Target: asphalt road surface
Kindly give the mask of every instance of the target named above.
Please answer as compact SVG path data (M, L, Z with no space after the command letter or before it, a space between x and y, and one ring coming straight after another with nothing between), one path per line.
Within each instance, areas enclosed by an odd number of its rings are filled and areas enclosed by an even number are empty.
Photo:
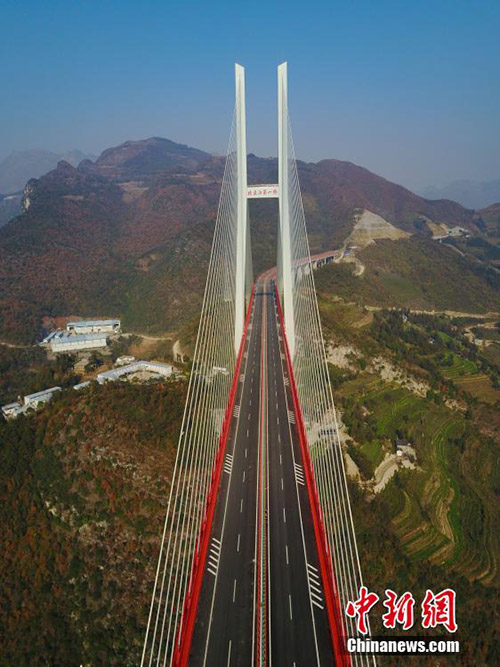
M190 665L215 667L257 664L260 636L264 637L268 664L278 667L309 667L315 665L333 665L334 661L307 493L282 341L280 335L275 302L271 286L260 283L257 287L235 403L223 474L218 496L208 556L191 650ZM266 596L264 632L258 633L259 600L257 576L262 559L266 577ZM265 485L265 505L259 513L258 491L261 483ZM261 553L258 536L265 534L266 547Z

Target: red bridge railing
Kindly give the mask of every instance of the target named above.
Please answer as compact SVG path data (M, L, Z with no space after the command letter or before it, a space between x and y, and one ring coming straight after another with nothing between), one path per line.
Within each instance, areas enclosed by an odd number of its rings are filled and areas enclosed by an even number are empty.
M325 594L325 603L327 611L336 667L348 667L351 663L346 647L346 633L339 602L339 597L334 577L333 566L323 521L323 516L310 456L305 427L294 374L292 361L285 330L283 314L277 285L275 285L275 296L278 310L281 332L283 338L291 391L292 395L303 462L307 489L313 523L322 580Z
M174 667L184 667L188 664L202 584L216 504L219 489L227 443L229 434L243 355L254 298L255 286L253 286L248 306L243 334L236 362L228 403L226 410L210 486L204 520L203 520L194 559L188 590L184 604L178 637L176 639L176 648L173 661Z

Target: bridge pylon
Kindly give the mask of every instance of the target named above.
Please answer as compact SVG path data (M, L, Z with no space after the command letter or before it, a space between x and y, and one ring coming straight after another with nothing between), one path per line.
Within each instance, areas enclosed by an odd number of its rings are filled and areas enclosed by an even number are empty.
M237 189L236 260L235 283L235 311L234 334L234 347L237 355L240 345L244 327L246 298L248 291L247 278L250 259L247 190L247 164L246 131L245 84L245 69L240 65L235 63L235 113L236 135L236 167Z
M288 90L287 73L287 63L285 62L278 66L278 168L279 202L278 256L277 260L278 274L278 285L282 298L284 309L284 322L290 353L293 360L295 352L295 326L293 292L294 277L292 263L291 236L290 222L289 143Z

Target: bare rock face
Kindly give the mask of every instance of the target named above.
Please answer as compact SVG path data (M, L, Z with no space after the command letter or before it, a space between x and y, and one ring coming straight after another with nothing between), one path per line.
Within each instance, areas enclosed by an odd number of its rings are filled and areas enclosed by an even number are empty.
M21 208L23 212L26 212L29 208L31 204L31 199L37 183L36 179L30 179L23 189L21 204Z

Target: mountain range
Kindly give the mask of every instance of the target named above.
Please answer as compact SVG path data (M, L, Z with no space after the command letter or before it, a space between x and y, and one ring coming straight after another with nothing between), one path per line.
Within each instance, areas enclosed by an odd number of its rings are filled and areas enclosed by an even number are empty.
M31 178L37 178L55 168L60 160L64 160L75 166L84 159L95 159L95 156L84 153L77 149L69 151L65 153L57 153L48 151L41 149L29 149L31 150L14 151L7 156L0 164L0 193L5 194L11 194L21 191L26 183Z
M130 142L105 150L96 161L85 159L76 167L64 160L42 178L29 180L23 191L22 214L0 229L0 339L32 342L41 332L41 321L45 315L120 316L129 330L148 332L176 332L194 320L200 307L225 159L160 137ZM482 235L487 228L495 235L500 218L490 210L487 224L481 214L449 200L429 201L354 164L332 159L314 163L298 162L298 168L312 253L341 246L350 233L358 211L369 210L410 234L431 242L431 223L463 227L473 235ZM250 215L255 273L275 264L275 255L278 208L275 200L251 202ZM277 159L248 155L248 183L277 182Z
M12 219L21 213L22 192L18 192L7 195L0 195L0 228Z
M500 179L492 181L476 181L463 179L454 181L443 187L439 188L434 186L430 186L419 191L420 196L430 199L450 199L460 203L467 208L480 209L484 208L500 201Z

